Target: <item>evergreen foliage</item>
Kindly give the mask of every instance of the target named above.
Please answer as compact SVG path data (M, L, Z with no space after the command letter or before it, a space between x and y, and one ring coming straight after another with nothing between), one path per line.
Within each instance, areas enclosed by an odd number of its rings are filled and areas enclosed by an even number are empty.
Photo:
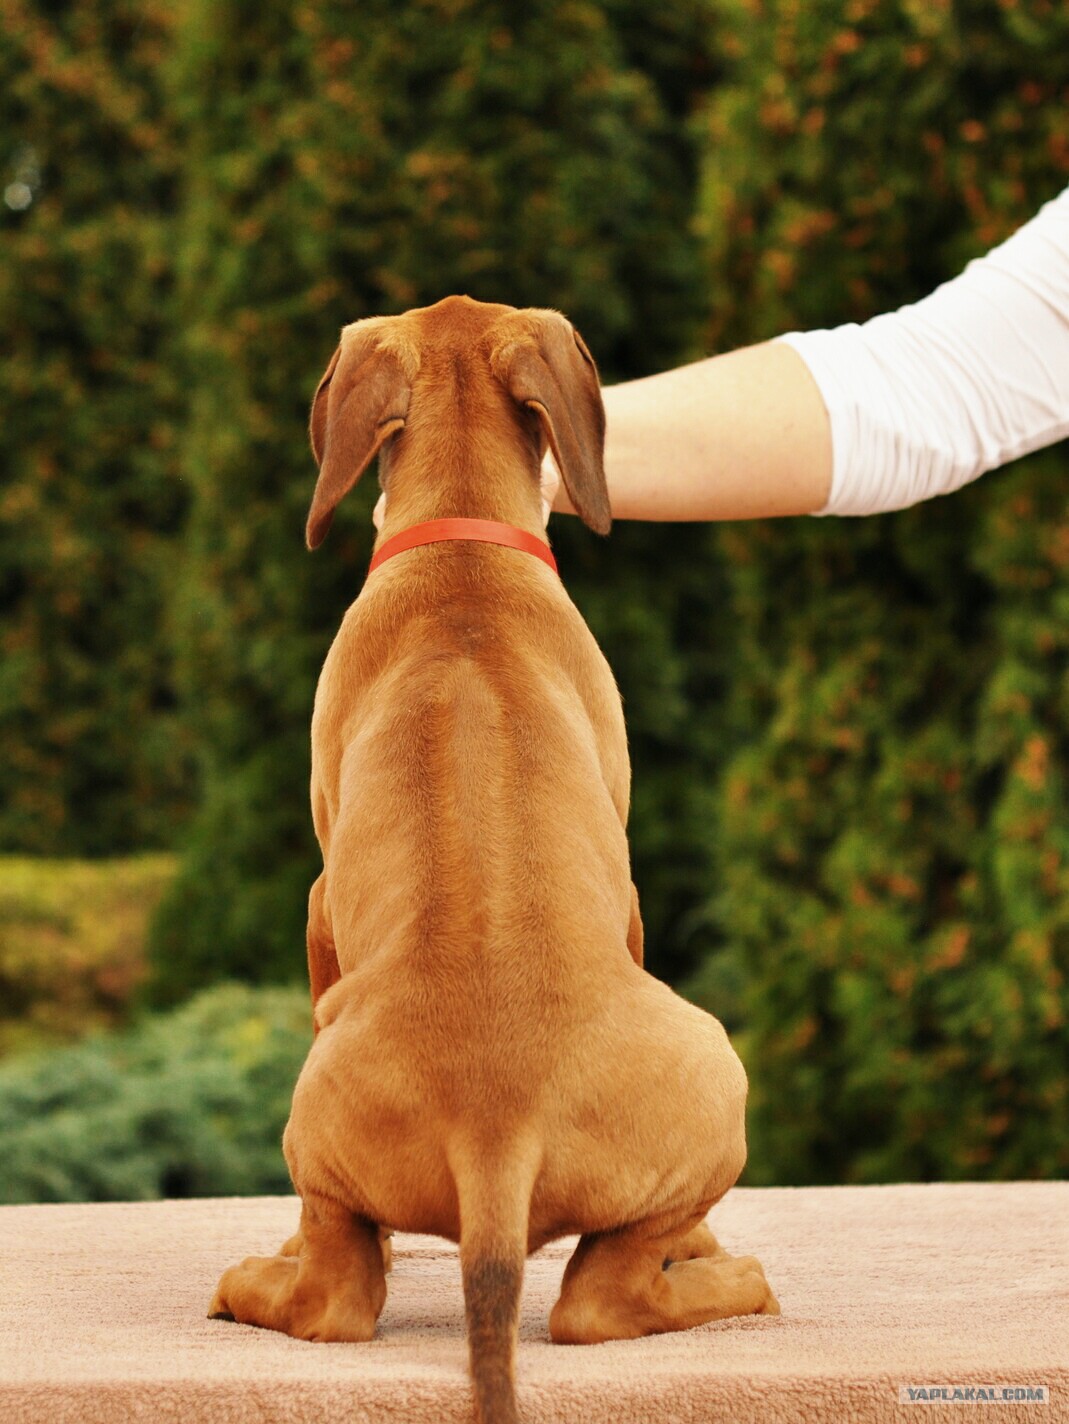
M1064 447L1021 463L948 500L890 517L725 527L721 540L738 640L732 672L734 715L751 733L725 762L719 803L720 881L713 910L725 943L691 987L735 1026L751 1078L751 1181L789 1183L1063 1175L1068 1167L1066 989L1069 966L1069 679L1069 547L1065 527L1067 460ZM1039 3L930 6L858 0L817 7L724 0L736 68L713 106L705 201L711 236L716 339L729 346L789 329L859 319L923 295L1028 218L1069 179L1069 19L1062 8Z
M310 1043L307 991L222 985L205 992L176 1011L148 1018L128 1034L93 1037L72 1048L20 1058L0 1066L0 1134L5 1144L0 1160L0 1203L151 1199L169 1197L284 1193L292 1190L280 1146L294 1084Z
M3 394L0 452L0 849L54 855L100 855L169 844L189 794L190 751L176 717L164 624L165 591L175 525L185 503L175 461L176 390L164 352L169 324L169 226L181 157L158 80L173 21L169 7L147 0L87 0L74 6L7 0L0 39L0 364Z

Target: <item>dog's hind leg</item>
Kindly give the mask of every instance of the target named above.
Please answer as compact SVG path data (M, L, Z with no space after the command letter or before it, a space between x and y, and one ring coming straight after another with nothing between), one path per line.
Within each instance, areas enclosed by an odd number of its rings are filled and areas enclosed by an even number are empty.
M712 1235L700 1232L705 1210L668 1231L662 1222L641 1222L619 1231L582 1237L566 1269L559 1298L550 1316L550 1334L556 1343L586 1344L686 1329L710 1321L737 1315L779 1313L779 1306L755 1257L732 1257L721 1251ZM694 1251L693 1259L679 1258Z
M383 1259L383 1269L388 1274L392 1269L392 1232L388 1227L378 1226L377 1232ZM279 1255L285 1257L291 1257L300 1255L303 1238L300 1229L279 1248Z
M627 938L627 946L633 960L641 969L643 965L644 953L644 932L640 910L637 888L632 881L631 890L631 902L630 917Z
M209 1310L209 1317L226 1319L280 1331L303 1340L370 1341L387 1295L383 1259L377 1225L355 1216L335 1202L322 1198L304 1197L297 1254L247 1259L223 1273Z
M324 870L313 884L309 897L307 931L307 952L310 984L313 1010L322 995L341 978L326 899L326 874Z
M666 1260L665 1266L677 1262L701 1258L720 1259L732 1259L719 1243L704 1220L696 1226L684 1238L672 1244L672 1256Z

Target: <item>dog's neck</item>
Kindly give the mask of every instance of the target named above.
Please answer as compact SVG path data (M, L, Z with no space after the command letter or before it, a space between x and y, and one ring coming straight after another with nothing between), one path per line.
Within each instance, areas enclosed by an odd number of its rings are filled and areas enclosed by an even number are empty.
M411 477L415 472L403 466L415 463L411 456L403 463L394 460L383 472L384 491L376 508L377 545L415 525L444 518L465 518L499 522L544 539L548 514L555 488L547 493L535 464L513 454L484 469L475 457L466 469L449 479L429 480Z

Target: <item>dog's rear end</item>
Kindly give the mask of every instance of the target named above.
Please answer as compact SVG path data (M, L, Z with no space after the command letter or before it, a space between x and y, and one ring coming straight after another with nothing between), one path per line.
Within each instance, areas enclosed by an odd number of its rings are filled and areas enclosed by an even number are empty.
M319 1033L297 1087L284 1149L303 1204L302 1229L288 1256L244 1263L225 1275L212 1310L310 1338L369 1339L386 1294L378 1228L437 1233L459 1241L476 1401L483 1424L509 1424L517 1418L512 1371L525 1254L561 1234L582 1233L550 1322L554 1340L584 1342L681 1328L723 1315L776 1308L756 1261L727 1257L702 1224L705 1211L732 1185L744 1163L745 1076L719 1025L640 971L641 933L625 837L630 772L619 697L606 663L558 579L542 561L496 545L447 543L413 549L378 568L348 613L322 672L313 721L313 813L325 867L311 894L308 949ZM314 400L311 437L321 471L307 527L311 547L322 541L337 504L378 451L387 506L379 546L414 524L444 517L493 519L539 536L544 531L539 469L548 443L579 515L603 533L610 522L602 463L604 420L594 362L564 317L451 299L428 309L348 327Z

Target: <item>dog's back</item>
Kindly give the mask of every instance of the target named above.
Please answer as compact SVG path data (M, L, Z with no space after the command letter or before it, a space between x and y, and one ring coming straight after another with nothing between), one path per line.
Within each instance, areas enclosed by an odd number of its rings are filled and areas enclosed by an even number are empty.
M568 975L588 970L592 956L627 957L629 873L625 831L629 773L619 697L605 661L561 586L545 568L498 547L433 547L408 553L404 570L383 569L350 611L325 666L313 722L315 817L327 850L325 862L335 947L343 975L377 960L397 968L429 962L440 992L470 993L469 974L477 972L485 994L501 981L521 1012L520 982L554 979L566 999Z

